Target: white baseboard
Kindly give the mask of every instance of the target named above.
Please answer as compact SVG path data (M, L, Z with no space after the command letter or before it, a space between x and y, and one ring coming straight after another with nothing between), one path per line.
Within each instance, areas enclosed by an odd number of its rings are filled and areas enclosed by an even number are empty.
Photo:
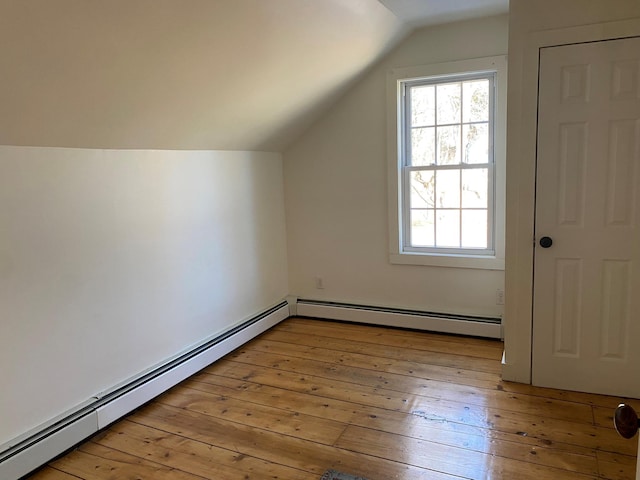
M286 300L289 305L289 315L292 316L296 316L297 314L297 304L298 298L290 295L286 297Z
M217 338L165 364L96 401L91 405L83 407L80 411L33 435L8 449L0 453L0 480L16 480L26 475L85 439L227 354L290 316L287 302L282 303L256 316Z
M31 472L98 431L97 426L97 415L95 410L48 435L44 434L42 438L35 439L31 445L26 445L19 451L0 463L0 478L10 480L18 479Z
M501 325L499 317L494 319L479 317L443 315L426 312L405 311L397 309L387 309L375 307L314 301L299 300L297 306L297 315L302 316L327 319L422 330L445 333L501 339Z

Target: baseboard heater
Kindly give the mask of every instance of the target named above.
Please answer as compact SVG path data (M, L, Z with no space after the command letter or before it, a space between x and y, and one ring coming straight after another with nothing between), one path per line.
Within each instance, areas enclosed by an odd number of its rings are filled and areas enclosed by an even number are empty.
M162 365L82 407L73 413L30 436L0 453L0 479L15 480L24 476L145 403L204 368L283 320L289 317L288 303L284 301L197 347Z
M302 299L298 299L296 307L298 316L318 318L414 329L445 333L467 335L492 338L502 338L501 318L497 317L492 317L446 314L433 312L342 303Z

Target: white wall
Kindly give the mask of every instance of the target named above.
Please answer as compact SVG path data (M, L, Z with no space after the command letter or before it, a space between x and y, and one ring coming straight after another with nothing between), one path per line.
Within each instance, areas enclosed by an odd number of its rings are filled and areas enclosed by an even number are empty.
M316 124L284 153L285 189L291 294L306 298L482 315L501 315L501 307L495 305L496 289L503 287L503 272L418 266L390 265L388 257L386 110L386 74L391 68L410 66L504 54L507 50L507 16L499 16L418 30L371 71ZM315 276L323 277L325 290L315 289Z
M0 63L3 67L0 94L0 144L10 145L109 148L279 151L320 115L349 83L380 57L381 53L407 33L401 21L376 0L119 0L97 1L71 0L0 0Z
M0 321L0 446L81 403L93 396L279 302L288 293L283 190L282 160L279 154L253 152L104 150L18 147L2 146L0 150Z
M509 66L507 154L507 231L506 267L505 350L506 364L502 374L505 379L529 383L531 378L531 353L533 254L532 241L533 235L537 102L537 78L538 46L542 41L552 45L640 34L640 2L631 0L511 0L509 22Z

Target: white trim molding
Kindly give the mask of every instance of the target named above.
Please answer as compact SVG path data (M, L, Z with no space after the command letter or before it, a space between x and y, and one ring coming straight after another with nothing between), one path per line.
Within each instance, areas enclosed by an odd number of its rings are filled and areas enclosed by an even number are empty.
M507 205L507 246L505 272L506 298L504 323L505 351L502 374L504 380L531 384L532 353L533 291L534 257L533 241L534 235L538 90L539 53L541 48L571 44L640 36L640 18L622 21L599 23L533 32L528 35L523 46L523 54L515 53L511 72L520 78L519 86L512 83L516 95L509 98L509 123L510 127L508 152L509 158L507 185L508 200Z
M392 69L387 74L387 158L389 261L394 264L423 265L456 268L464 268L498 270L504 270L505 234L506 134L507 57L503 55L458 61L419 66ZM405 250L403 246L401 222L403 201L401 168L403 155L401 142L402 132L400 119L402 115L401 83L413 79L464 74L471 72L495 72L495 105L493 114L494 136L494 154L495 176L493 183L494 196L493 215L494 230L493 235L494 243L493 248L495 255L454 254L411 252Z

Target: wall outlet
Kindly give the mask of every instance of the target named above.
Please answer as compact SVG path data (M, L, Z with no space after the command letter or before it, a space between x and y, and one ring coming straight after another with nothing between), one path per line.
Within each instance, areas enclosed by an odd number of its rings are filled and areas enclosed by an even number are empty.
M504 305L505 299L505 293L503 289L497 289L496 292L496 305Z
M315 276L315 285L316 289L324 289L324 282L322 277L317 276L316 278Z

